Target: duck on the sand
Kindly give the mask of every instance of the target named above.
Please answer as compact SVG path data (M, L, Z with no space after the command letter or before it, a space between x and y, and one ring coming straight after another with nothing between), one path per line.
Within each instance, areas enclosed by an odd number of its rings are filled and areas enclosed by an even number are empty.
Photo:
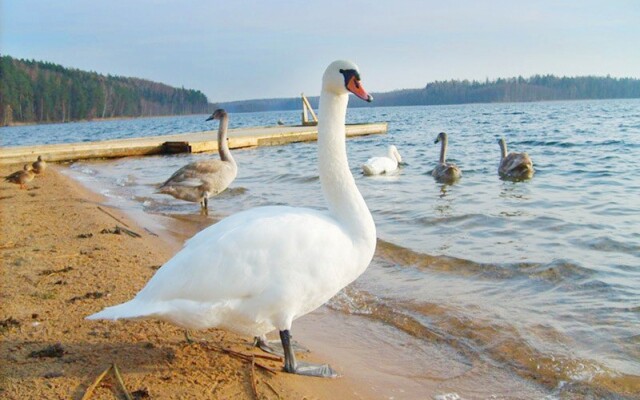
M43 174L47 166L47 163L41 158L43 157L39 155L37 158L37 162L36 160L32 165L32 166L34 173L39 175Z
M4 177L5 181L16 184L20 185L20 189L26 189L26 183L32 181L35 175L34 172L29 164L25 164L22 170L17 171L9 175Z

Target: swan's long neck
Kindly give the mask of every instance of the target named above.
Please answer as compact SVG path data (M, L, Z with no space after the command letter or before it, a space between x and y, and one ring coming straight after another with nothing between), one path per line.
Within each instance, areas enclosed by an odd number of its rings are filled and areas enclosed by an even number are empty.
M446 159L446 154L447 150L448 140L447 136L443 136L441 140L441 144L440 161L439 159L440 164L444 164Z
M504 159L507 155L507 148L506 141L504 140L502 140L498 143L500 144L501 152L501 159Z
M225 115L220 120L217 138L218 140L218 150L221 161L226 161L235 164L235 161L229 150L227 139L228 117L229 116Z
M337 95L323 90L320 96L318 130L318 161L321 186L331 214L353 234L361 238L375 241L375 227L373 219L366 204L357 187L349 167L346 150L345 135L345 123L348 95Z
M388 153L388 158L392 159L390 160L395 160L396 162L397 163L401 161L401 156L400 158L399 154L394 148L390 147Z

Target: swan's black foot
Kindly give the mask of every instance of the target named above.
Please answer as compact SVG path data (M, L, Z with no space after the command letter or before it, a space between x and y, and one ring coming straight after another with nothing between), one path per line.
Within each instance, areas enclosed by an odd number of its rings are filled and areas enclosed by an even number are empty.
M294 353L289 330L281 330L280 335L281 341L284 352L284 371L290 373L302 375L329 378L334 378L339 375L328 365L319 365L302 362L297 362Z
M326 378L334 378L338 377L337 372L331 368L328 364L314 364L303 362L298 361L294 370L292 371L288 370L285 365L285 372L293 373L299 375L319 377Z
M189 330L185 329L184 332L185 341L190 345L194 343L195 343L195 341L190 335L190 334Z
M253 346L259 348L265 352L271 354L282 357L284 357L284 352L283 347L281 341L275 340L267 340L265 336L260 337L256 336L254 340ZM295 353L308 353L311 351L295 341L291 341L291 346Z
M205 196L199 203L200 207L200 215L208 215L208 200Z
M254 336L254 341L252 346L260 348L264 352L282 357L284 356L282 349L281 343L274 341L268 341L265 336ZM277 344L279 345L277 349L272 346Z

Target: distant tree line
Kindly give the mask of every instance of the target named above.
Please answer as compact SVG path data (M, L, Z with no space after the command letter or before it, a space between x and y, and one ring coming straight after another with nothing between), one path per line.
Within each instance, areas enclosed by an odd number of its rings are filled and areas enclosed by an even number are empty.
M6 125L17 122L62 122L101 118L191 114L209 112L208 98L201 91L173 87L163 84L141 79L106 75L67 68L53 63L18 59L6 55L0 57L0 124Z
M214 108L222 107L231 112L247 112L302 109L300 98L282 98L238 101L209 104L206 96L201 91L172 87L164 84L141 79L98 74L64 67L53 63L16 59L6 55L0 57L0 124L5 125L17 122L61 122L101 118L192 114L209 112ZM587 76L583 77L557 77L553 75L537 75L527 78L522 77L480 81L459 80L437 81L427 84L424 88L399 90L374 94L374 103L352 102L352 107L396 106L505 102L529 102L536 101L629 98L640 98L640 79ZM315 109L318 105L318 97L310 97L309 101Z
M373 103L351 101L350 107L408 106L419 105L437 105L475 103L516 102L526 102L558 100L608 99L625 98L640 98L640 79L587 76L583 77L557 77L553 75L536 75L529 78L522 77L480 81L459 80L437 81L427 84L424 88L399 90L382 93L373 93L374 99ZM216 104L232 112L245 112L301 109L301 102L299 98L287 98L285 99L267 99L239 101ZM318 97L309 97L309 101L315 109L318 105Z

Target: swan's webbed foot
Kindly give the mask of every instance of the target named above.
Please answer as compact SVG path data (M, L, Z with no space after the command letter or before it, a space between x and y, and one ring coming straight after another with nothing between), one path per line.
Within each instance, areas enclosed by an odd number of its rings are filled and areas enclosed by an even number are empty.
M303 362L298 362L294 370L289 370L285 364L284 372L292 373L300 375L317 377L328 378L337 378L338 376L337 372L331 368L328 364L314 364Z
M208 215L208 202L206 198L201 202L200 203L200 214L205 216Z
M196 341L191 337L190 332L188 329L184 329L184 335L186 343L190 345L197 342Z
M339 375L327 364L313 364L302 362L297 362L295 356L291 342L290 334L289 330L282 330L280 334L281 341L284 352L284 371L290 373L302 375L329 378L334 378Z
M282 357L284 355L281 344L279 349L274 348L264 335L262 336L258 336L254 337L253 347L259 347L264 352ZM272 341L274 345L278 343Z
M266 336L256 336L254 339L253 346L259 348L265 352L271 354L282 357L284 357L284 350L281 341L275 340L267 340ZM291 346L295 353L309 353L310 350L301 345L297 342L293 340L290 340Z

